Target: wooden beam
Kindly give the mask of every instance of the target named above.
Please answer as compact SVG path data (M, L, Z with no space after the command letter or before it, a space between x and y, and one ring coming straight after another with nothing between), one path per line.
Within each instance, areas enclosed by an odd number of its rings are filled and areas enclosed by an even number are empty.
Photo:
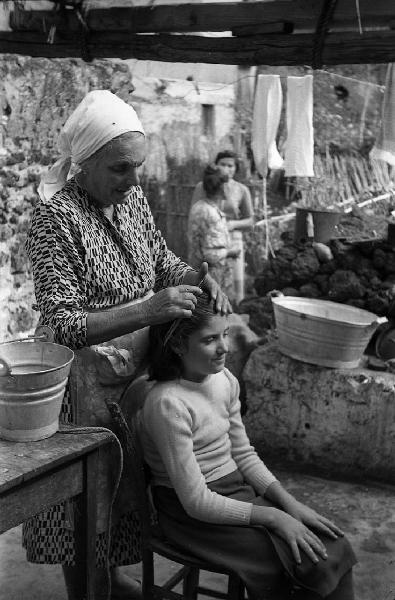
M294 29L305 29L313 31L320 12L321 4L318 0L277 0L273 2L241 2L143 6L138 6L103 8L95 8L94 3L89 5L90 9L84 13L86 24L91 31L115 31L135 33L229 31L246 26L287 21L293 23ZM49 29L51 24L71 30L76 30L82 27L74 11L69 9L61 11L45 11L35 10L27 11L16 9L10 15L10 25L13 30L43 31L43 28ZM361 17L363 27L376 26L387 26L390 20L395 19L395 0L359 0ZM349 0L338 0L331 28L339 26L345 21L354 24L354 30L358 31L358 23L354 3Z
M193 62L217 64L290 66L295 65L311 65L312 59L313 36L306 34L281 35L273 34L265 36L212 38L197 36L171 35L133 35L109 32L105 33L91 33L85 43L69 32L69 37L56 35L53 44L47 43L45 34L22 32L0 32L0 53L12 53L36 57L59 58L81 57L88 54L93 58L111 58L153 60L172 62ZM362 64L395 62L395 31L367 33L362 36L354 33L328 34L323 52L323 65L346 64Z
M252 25L245 25L236 27L232 30L232 34L236 36L242 36L257 35L277 33L284 33L289 34L293 32L294 26L292 22L282 21L281 22L265 23L260 23Z
M317 21L316 30L314 34L313 47L313 54L312 67L315 69L322 67L322 53L325 43L325 39L329 29L329 25L332 20L338 0L325 0L322 4L319 17Z

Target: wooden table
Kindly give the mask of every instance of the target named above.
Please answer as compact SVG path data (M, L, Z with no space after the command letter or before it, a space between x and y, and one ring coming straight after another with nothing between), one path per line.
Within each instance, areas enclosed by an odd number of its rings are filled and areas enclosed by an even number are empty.
M77 496L78 510L79 517L75 525L76 549L76 559L84 565L86 593L87 600L96 600L103 592L96 594L95 575L96 505L96 480L99 450L108 444L113 443L114 439L109 433L103 432L75 433L58 433L49 438L33 442L13 442L0 440L0 533L17 526L36 514L66 499ZM71 425L68 430L74 430Z

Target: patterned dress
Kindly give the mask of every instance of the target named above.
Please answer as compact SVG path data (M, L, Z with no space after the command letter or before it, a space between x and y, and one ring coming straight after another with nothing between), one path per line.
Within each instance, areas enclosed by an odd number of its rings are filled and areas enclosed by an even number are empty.
M104 309L140 298L150 291L180 284L189 267L169 251L160 232L156 229L150 209L141 188L136 185L125 204L115 206L112 223L91 201L90 196L72 179L47 202L43 200L36 206L26 246L33 270L36 297L42 323L50 326L55 331L55 341L76 350L87 346L87 312L93 309ZM51 564L60 563L70 566L74 565L74 535L65 504L60 504L27 521L23 528L23 544L30 562ZM110 566L132 564L140 561L139 536L139 522L135 513L131 512L122 517L111 530ZM101 532L96 539L97 566L105 567L107 548L107 535ZM72 406L68 389L66 391L61 413L62 422L73 423Z
M240 220L253 217L254 213L250 192L247 186L236 180L231 179L224 183L224 198L220 203L219 207L221 211L225 216L227 221L232 220ZM231 261L232 275L232 284L227 293L232 302L238 303L243 299L245 294L244 275L245 268L243 235L242 231L236 229L230 232L230 242L232 246L238 248L240 251L239 257ZM201 181L195 187L192 198L191 204L192 208L196 202L207 198Z
M230 238L225 217L218 207L215 201L207 199L199 199L191 208L188 220L188 260L192 267L196 268L201 265L202 261L206 261L209 266L209 271L225 293L231 298L232 280L232 265L233 259L227 258L227 254L230 247Z

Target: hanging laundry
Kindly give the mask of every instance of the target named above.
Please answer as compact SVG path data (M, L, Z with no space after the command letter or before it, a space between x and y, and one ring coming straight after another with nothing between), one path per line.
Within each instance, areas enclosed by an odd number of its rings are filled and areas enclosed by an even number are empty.
M370 153L370 158L383 160L395 166L395 62L388 65L386 77L385 88L382 107L382 119L379 133L377 137L375 145Z
M287 97L286 110L287 138L285 144L285 157L284 162L285 176L314 177L314 171L313 167L314 159L313 111L313 75L307 75L302 77L290 76L287 77Z
M264 75L259 74L255 94L251 135L252 139L251 144L256 168L262 177L266 177L268 169L277 169L282 167L283 161L277 150L276 141L276 136L280 120L282 105L282 89L279 75L273 74Z

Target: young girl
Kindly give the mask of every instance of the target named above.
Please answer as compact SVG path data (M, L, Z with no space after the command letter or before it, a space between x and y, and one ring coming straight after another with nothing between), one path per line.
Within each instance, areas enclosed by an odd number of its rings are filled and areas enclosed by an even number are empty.
M141 417L141 437L145 459L152 473L153 496L161 527L169 540L199 558L233 569L245 583L250 600L284 600L299 597L294 595L296 585L303 599L354 600L351 568L356 562L354 554L342 531L331 521L298 501L284 489L251 447L240 416L239 387L236 379L225 367L225 357L228 350L228 318L215 312L211 302L204 293L198 300L192 317L180 320L175 329L169 329L169 324L155 326L150 329L149 376L154 382L147 395Z
M191 208L188 221L188 238L189 250L188 259L191 266L200 265L200 260L208 263L210 273L228 296L233 302L232 292L233 288L233 264L240 252L236 245L232 244L225 215L220 209L220 205L224 200L224 184L227 178L218 167L208 165L204 171L203 182L204 195Z

